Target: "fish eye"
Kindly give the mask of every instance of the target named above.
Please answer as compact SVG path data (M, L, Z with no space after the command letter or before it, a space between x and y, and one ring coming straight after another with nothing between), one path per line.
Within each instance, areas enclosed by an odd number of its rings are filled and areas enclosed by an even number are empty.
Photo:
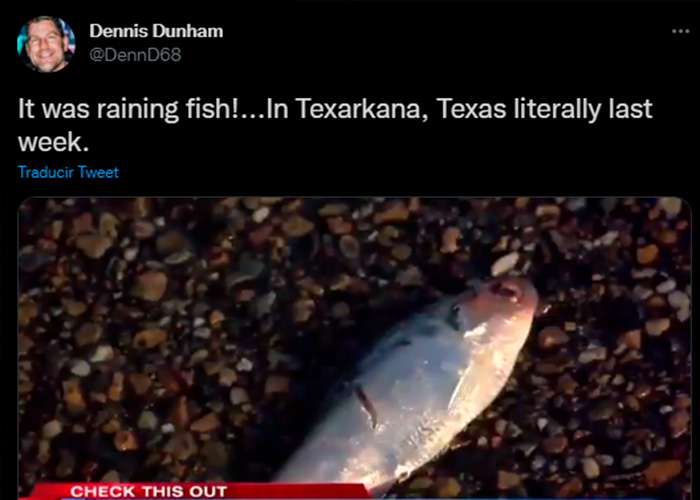
M517 302L521 297L522 293L520 289L514 284L510 283L496 283L492 285L490 291L495 295L509 299L514 302Z

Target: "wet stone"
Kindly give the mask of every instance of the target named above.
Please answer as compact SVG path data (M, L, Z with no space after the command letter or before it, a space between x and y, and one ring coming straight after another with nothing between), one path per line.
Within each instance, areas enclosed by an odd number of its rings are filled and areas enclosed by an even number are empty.
M266 381L265 388L265 394L268 395L279 393L285 394L289 392L290 386L290 381L287 376L279 375L269 375Z
M138 428L146 430L155 430L158 425L158 419L154 412L148 411L143 411L139 417L137 424Z
M157 328L151 328L149 329L141 330L134 336L133 345L136 347L151 349L159 345L167 340L167 333L165 330Z
M73 473L75 466L75 459L74 455L70 452L66 450L59 450L60 460L56 468L56 475L60 478L65 478L69 476Z
M298 215L293 215L282 224L282 229L288 237L295 238L304 236L314 230L315 226L314 223Z
M612 417L617 413L618 409L615 401L608 399L599 402L589 413L589 418L593 421L598 421L610 419Z
M64 397L64 401L68 407L69 410L74 411L83 411L86 407L86 403L79 384L78 380L73 379L62 382Z
M678 476L682 471L682 463L678 460L660 460L652 462L643 472L645 483L649 486L655 488L663 485L672 479Z
M120 478L119 473L115 470L113 469L104 474L100 480L102 482L112 483L116 483L120 482Z
M129 380L133 389L136 394L140 396L146 394L150 388L152 383L151 379L148 375L141 373L133 373L129 375Z
M677 216L681 211L682 207L682 200L677 197L663 197L658 200L658 205L666 214L669 218L673 218Z
M230 399L231 403L235 406L240 404L247 403L249 399L247 392L244 388L240 387L233 387L230 392Z
M676 309L682 309L690 307L690 299L688 295L684 292L680 290L675 290L669 294L668 299L669 305Z
M160 300L164 295L167 285L168 280L166 274L160 271L147 271L138 276L136 283L132 293L136 296L144 300L152 302Z
M651 264L653 262L658 258L659 252L658 247L654 244L650 244L637 249L637 260L640 264L645 265Z
M519 474L509 471L499 470L497 479L498 485L499 490L509 490L516 487L520 485L521 481L521 478Z
M150 238L155 234L156 228L152 222L144 220L138 220L133 223L132 228L132 233L137 240L142 240Z
M247 253L242 255L236 270L227 277L228 286L231 287L243 282L256 279L265 269L264 263L255 259Z
M236 365L236 368L238 371L245 372L251 371L253 368L253 364L250 360L246 358L242 358Z
M345 258L353 260L358 258L360 255L360 245L358 241L354 236L350 235L343 235L339 241L339 245L341 252Z
M588 478L591 479L598 477L600 474L600 469L599 465L594 458L586 457L581 460L581 464L584 475Z
M554 454L562 453L566 449L568 445L568 440L566 436L562 435L546 438L543 442L543 448L546 452Z
M91 362L96 363L100 363L109 360L113 358L113 350L112 346L108 345L101 345L96 348L94 353L90 359Z
M219 373L219 384L224 386L229 387L237 381L237 372L230 368L224 366Z
M427 476L419 476L412 480L408 486L409 491L415 491L426 490L431 487L434 483L433 479Z
M663 333L670 328L671 323L668 318L659 318L648 320L645 324L645 329L648 335L653 336L659 336Z
M401 202L394 202L382 210L378 211L374 216L374 224L382 224L388 222L398 222L407 220L411 214L405 203Z
M418 286L422 285L423 281L423 275L420 269L416 266L411 265L404 269L400 271L397 275L397 282L402 286Z
M19 354L25 354L29 352L34 345L34 342L30 338L23 334L19 334L18 339L18 350Z
M85 377L89 375L91 369L89 364L84 360L78 360L73 363L71 369L71 373L81 377Z
M545 328L538 333L538 343L541 348L546 349L567 343L569 339L567 334L561 329L555 326L551 326Z
M643 460L641 457L634 455L625 455L622 460L622 468L626 470L632 469L642 464Z
M202 446L201 453L209 465L216 468L225 468L228 464L228 457L229 455L223 443L216 441L208 441Z
M313 300L309 299L300 299L294 303L292 312L293 316L293 321L296 323L303 323L309 320L315 308Z
M194 421L191 425L190 429L195 432L204 433L210 432L219 428L221 424L219 417L216 413L211 412L203 417Z
M62 431L62 423L58 420L55 419L48 422L44 425L42 430L42 434L45 439L50 440L59 435Z
M687 410L683 409L684 410L678 410L672 413L669 419L669 425L668 423L671 438L677 438L689 431L690 418L690 414Z
M457 479L453 477L444 478L439 481L438 488L438 496L441 498L452 498L458 496L461 490L461 486L457 480Z
M112 245L112 241L108 237L98 234L84 234L76 237L76 247L81 250L88 257L92 259L100 259Z
M573 395L578 387L578 384L570 374L566 373L559 377L557 384L557 389L558 391L568 395Z
M71 316L79 316L86 312L88 306L83 302L67 298L63 298L61 302L67 313Z
M94 343L98 341L102 335L102 327L94 323L85 323L81 325L74 335L74 339L78 347L83 347L90 344Z
M127 451L134 450L138 449L138 442L135 435L133 431L129 430L122 430L117 432L114 438L114 444L116 449L120 451Z
M198 451L197 445L194 438L190 432L175 434L166 444L164 448L164 451L173 455L177 460L184 461L188 459Z
M348 210L348 206L344 204L340 203L332 203L323 206L319 211L319 215L323 217L336 217L345 214Z
M607 356L607 349L604 347L597 346L588 348L579 355L578 360L580 363L585 364L590 363L594 361L604 361Z
M350 308L347 303L343 302L338 302L333 306L332 311L332 315L337 319L341 319L347 317L350 313Z
M636 329L634 330L630 330L626 332L621 335L618 343L626 346L627 348L635 350L641 349L642 341L641 329Z
M458 243L462 235L460 229L456 227L448 227L443 231L440 252L447 254L455 253L458 249Z
M491 272L492 276L498 276L506 273L512 270L516 265L520 257L518 252L513 252L501 257L494 262L491 268Z
M391 250L391 256L395 259L399 261L404 261L408 259L411 255L412 251L411 247L405 244L400 244L395 246Z

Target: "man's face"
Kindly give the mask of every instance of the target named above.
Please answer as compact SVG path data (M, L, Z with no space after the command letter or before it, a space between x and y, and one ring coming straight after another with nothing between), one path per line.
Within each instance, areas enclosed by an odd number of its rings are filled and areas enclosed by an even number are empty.
M65 56L68 42L67 38L61 36L54 23L50 21L46 20L30 24L28 31L27 51L30 59L36 68L41 72L53 72L61 69L66 65Z

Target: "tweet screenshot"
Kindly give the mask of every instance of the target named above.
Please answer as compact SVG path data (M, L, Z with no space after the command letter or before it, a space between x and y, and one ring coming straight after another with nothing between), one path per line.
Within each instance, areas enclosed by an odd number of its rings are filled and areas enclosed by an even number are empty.
M2 360L5 410L2 500L199 499L574 499L691 500L691 219L700 161L699 2L667 0L194 1L36 2L16 4L5 22L17 49L5 53L9 159L2 168Z

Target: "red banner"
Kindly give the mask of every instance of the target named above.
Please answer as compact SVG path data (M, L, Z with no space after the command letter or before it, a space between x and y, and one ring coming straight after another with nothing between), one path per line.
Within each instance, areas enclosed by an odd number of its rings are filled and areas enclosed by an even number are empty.
M81 499L195 499L203 498L210 499L236 498L259 499L263 498L276 499L297 499L301 498L316 499L355 499L372 498L362 484L294 484L272 483L227 483L207 482L205 483L45 483L37 484L28 500L52 500L76 498Z

